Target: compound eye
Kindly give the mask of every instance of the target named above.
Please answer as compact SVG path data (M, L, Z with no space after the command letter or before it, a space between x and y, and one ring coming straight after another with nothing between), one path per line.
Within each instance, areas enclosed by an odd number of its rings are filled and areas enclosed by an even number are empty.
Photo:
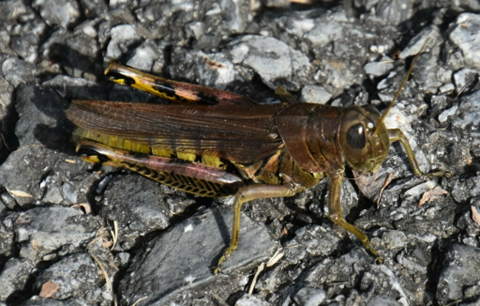
M363 149L366 145L366 137L364 127L363 125L359 123L352 126L348 129L347 134L347 142L352 148L357 149Z

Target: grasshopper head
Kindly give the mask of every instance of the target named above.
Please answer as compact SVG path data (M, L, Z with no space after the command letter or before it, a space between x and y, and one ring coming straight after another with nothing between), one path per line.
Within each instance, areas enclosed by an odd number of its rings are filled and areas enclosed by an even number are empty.
M353 107L346 110L343 117L340 133L340 141L346 161L355 170L372 172L378 169L386 158L389 150L390 144L388 132L377 110L367 106L368 107Z

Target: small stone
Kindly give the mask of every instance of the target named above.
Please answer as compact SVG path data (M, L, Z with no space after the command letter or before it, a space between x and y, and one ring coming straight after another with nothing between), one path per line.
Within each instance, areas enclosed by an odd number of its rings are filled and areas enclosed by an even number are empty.
M448 93L452 92L455 88L455 86L451 83L449 83L444 85L439 88L439 91L441 94Z
M98 272L99 270L97 266L88 254L80 253L82 254L75 254L66 257L42 271L35 281L34 287L39 291L47 284L54 284L57 286L57 290L53 291L49 297L56 300L64 300L73 297L79 297L86 298L89 293L97 288L100 284L101 279Z
M89 184L96 180L95 175L92 175L85 171L88 167L86 163L79 160L79 164L68 162L72 157L64 153L52 151L43 146L37 145L26 146L11 153L8 158L0 167L0 185L7 189L10 196L14 198L17 204L21 206L35 203L38 205L43 205L42 201L46 201L57 204L76 204L79 202L87 202L87 192Z
M170 230L151 242L150 246L140 259L134 259L135 264L130 269L120 285L122 303L130 304L144 296L148 296L144 303L148 304L169 305L169 293L173 290L178 292L209 283L221 276L213 276L211 268L216 264L216 260L229 242L233 213L231 207L213 207L202 214L185 220L177 224ZM242 213L241 219L240 238L238 248L222 267L222 272L226 274L235 273L239 270L248 269L271 256L276 245L271 239L265 227L259 224L255 223Z
M31 276L34 267L31 262L23 259L11 258L5 264L0 274L0 284L2 284L0 287L0 301L6 301L9 297L12 294L16 291L20 291L24 289L24 287Z
M392 230L383 234L382 240L383 239L384 246L391 250L398 248L402 248L406 245L407 241L407 237L406 236L402 231Z
M452 107L443 111L439 116L438 119L440 123L443 123L447 121L450 116L454 116L456 113L458 109L458 106L456 105Z
M70 25L75 23L80 16L79 6L77 2L73 0L59 0L53 1L39 0L35 0L32 5L35 8L40 11L40 14L45 22L50 26L60 25L64 28L66 28Z
M446 304L451 301L467 299L464 292L465 287L476 285L480 280L480 275L478 272L478 268L480 265L480 248L459 244L455 244L450 249L447 254L443 268L440 273L436 294L436 297L439 304Z
M424 45L428 38L429 40L427 48L435 45L440 43L441 36L439 30L437 26L430 26L422 31L413 38L400 54L398 58L404 59L410 56L414 56L418 54ZM424 49L424 53L428 51L427 49Z
M233 47L231 51L232 56L237 62L241 62L245 65L255 70L257 74L261 77L263 82L272 89L281 85L285 86L287 90L297 90L299 86L291 76L296 75L297 77L307 74L310 68L309 58L302 53L290 47L283 42L272 37L257 36L253 35L248 35L232 43Z
M476 69L465 68L458 71L453 74L453 78L456 86L457 93L462 93L470 87L476 81L478 73Z
M102 204L100 213L108 220L114 220L118 222L119 232L129 232L127 241L133 237L142 236L152 231L165 229L169 224L169 214L168 205L165 201L159 184L153 181L138 175L125 175L116 178L110 183L106 189L102 200ZM120 236L118 243L123 243L126 237Z
M331 42L342 38L344 34L344 26L340 23L336 21L331 18L323 18L319 20L316 20L313 28L305 34L305 39L311 42L313 46L319 48L324 47Z
M318 288L308 287L302 287L301 289L297 291L295 295L293 297L294 302L295 300L296 305L307 306L312 306L321 305L325 299L326 297L326 292L323 290Z
M273 305L253 295L245 295L245 296L236 301L235 306L270 306Z
M9 58L3 62L2 67L2 71L4 75L6 80L12 85L16 87L22 84L33 82L34 78L34 66L30 63L29 63L17 58Z
M111 29L111 40L108 45L107 50L106 57L110 59L117 59L123 54L129 51L129 47L134 44L141 40L140 36L132 25L119 25Z
M480 90L478 90L473 93L463 97L460 102L460 104L457 111L458 111L460 115L455 117L453 121L454 126L464 129L468 127L474 130L480 126L480 104L477 102L480 101Z
M376 15L381 18L387 23L393 25L397 25L407 20L411 14L412 6L412 2L407 0L393 0L391 1L380 1L376 6Z
M163 62L163 56L159 51L159 47L151 41L146 41L141 45L134 50L133 55L127 62L126 64L139 70L148 72L153 68L155 61L161 58Z
M402 304L398 302L394 299L390 297L383 295L376 295L378 296L374 296L368 303L367 306L375 306L379 305L386 306L399 306L408 305L408 303L406 304Z
M305 247L307 252L315 256L321 255L326 256L330 254L336 250L341 240L338 235L333 232L332 227L328 226L326 227L315 225L308 225L303 227L296 231L296 236L295 240L301 245Z
M300 102L316 103L321 104L325 104L331 99L332 95L332 94L327 91L323 86L309 85L307 85L302 88L300 100Z
M455 27L450 33L449 37L451 41L457 45L462 51L465 59L466 64L473 66L480 69L480 59L478 56L480 49L479 50L480 40L480 36L476 34L480 31L480 15L471 13L463 13L458 16Z
M24 212L20 213L14 223L14 228L17 242L22 243L22 247L20 251L20 256L28 259L34 262L40 261L44 256L53 252L57 252L62 246L69 245L77 248L93 239L99 226L98 222L90 215L84 215L80 210L68 207L54 206L49 207L41 207L33 208Z
M375 76L380 76L384 75L390 71L394 68L393 60L391 58L387 57L383 57L379 62L375 62L367 63L364 67L364 71L368 74Z

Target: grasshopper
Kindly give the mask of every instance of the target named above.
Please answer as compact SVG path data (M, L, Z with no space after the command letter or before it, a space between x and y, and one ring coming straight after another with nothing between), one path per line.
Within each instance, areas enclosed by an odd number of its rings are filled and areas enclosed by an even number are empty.
M261 198L290 197L316 185L324 177L330 178L328 206L330 220L357 237L378 262L382 260L364 233L343 218L340 192L346 164L356 170L370 172L377 170L386 158L392 142L400 141L405 149L414 174L419 177L423 176L442 175L442 172L426 174L421 171L405 134L399 129L386 129L384 119L400 93L423 49L414 60L394 98L383 115L369 106L337 107L307 103L298 103L282 86L275 91L282 103L267 105L261 105L243 96L222 90L169 80L147 74L130 67L111 62L104 73L112 81L139 89L174 102L166 105L88 100L73 100L65 115L77 126L76 134L80 138L77 150L85 161L131 170L161 183L192 194L207 197L219 197L234 196L234 215L230 244L226 247L213 272L220 273L222 264L238 248L241 206L246 202Z

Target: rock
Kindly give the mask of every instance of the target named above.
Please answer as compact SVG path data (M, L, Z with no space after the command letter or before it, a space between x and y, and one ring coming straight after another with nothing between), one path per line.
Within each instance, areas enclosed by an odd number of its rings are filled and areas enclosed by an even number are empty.
M390 71L394 68L393 61L391 58L387 57L383 57L379 62L375 62L367 63L364 67L364 71L368 74L379 77L380 76L384 75Z
M110 59L117 59L123 54L127 52L129 47L137 43L141 40L140 36L132 25L119 25L111 29L111 39L108 45L107 50L106 57Z
M321 305L324 301L326 297L326 292L323 290L318 288L308 287L301 287L303 288L299 289L293 297L293 299L296 303L296 304L304 306L310 306Z
M381 295L377 295L379 296L375 296L369 301L370 302L366 305L371 306L381 305L386 306L400 306L405 305L398 302L394 299L390 297Z
M98 223L93 216L84 214L78 209L66 207L54 206L48 207L39 207L33 208L19 214L14 223L14 227L17 243L21 243L20 256L36 263L42 260L45 255L60 252L65 255L73 252L93 239L99 227ZM68 248L63 250L61 248Z
M79 6L77 2L72 0L59 0L54 2L42 0L36 0L32 3L34 8L40 11L40 14L49 26L61 25L64 29L70 26L75 23L80 16Z
M445 258L444 265L440 273L436 294L437 301L441 304L446 304L451 301L462 300L478 295L480 291L478 284L480 280L480 276L477 272L480 265L480 249L474 247L458 244L454 244L448 251ZM473 295L472 292L466 296L465 288L477 285L476 291Z
M2 285L0 288L0 301L5 302L11 294L12 294L16 291L20 291L25 289L25 286L30 277L34 267L32 263L26 260L22 259L11 258L4 266L0 274L0 281Z
M2 67L2 71L6 79L12 86L16 87L22 84L29 83L33 82L34 78L34 66L30 63L29 63L17 58L9 58L3 62Z
M392 230L385 233L384 234L382 238L385 247L389 249L403 248L406 245L407 241L407 237L402 231Z
M321 86L311 85L307 85L302 88L300 100L300 102L316 103L321 104L325 104L331 99L332 95L332 94L328 92L325 88Z
M310 64L308 58L300 52L290 47L284 43L272 37L268 37L249 35L237 40L231 43L232 48L230 52L234 60L234 64L242 64L252 68L261 77L263 82L272 89L274 89L279 86L284 86L288 90L298 90L299 84L289 77L293 75L300 77L307 74L310 68Z
M269 306L273 304L271 304L257 297L251 295L247 295L239 299L235 304L235 306Z
M207 210L203 213L178 224L169 231L152 241L148 249L141 256L142 260L135 260L136 264L129 268L128 276L121 283L121 300L125 303L129 304L141 297L148 296L144 303L152 305L166 305L177 295L182 296L195 288L215 286L216 281L224 277L212 275L212 269L225 247L229 243L233 212L230 207L214 208ZM237 250L224 264L222 268L223 273L231 275L257 264L271 255L275 245L263 226L253 222L242 213L239 245Z
M438 119L440 123L443 123L447 121L449 117L454 116L456 113L458 109L458 106L456 105L444 111L439 115Z
M480 106L478 102L480 97L480 90L474 91L474 93L464 96L461 100L457 110L460 114L454 118L453 121L454 126L465 130L475 131L480 125Z
M84 253L70 255L55 263L43 271L37 278L34 285L35 289L39 291L41 296L47 297L56 300L65 300L74 297L79 297L88 300L92 298L93 292L100 285L101 281L98 267L89 255ZM50 290L46 289L50 286ZM93 303L97 301L89 301Z
M235 66L225 54L217 53L205 53L201 51L194 51L181 48L177 48L172 56L172 60L175 64L175 67L169 67L170 72L174 78L186 78L190 80L194 83L198 83L207 86L213 86L220 89L225 89L226 86L238 79L242 79L239 73L235 68Z
M480 60L478 56L480 42L480 38L476 34L480 29L480 15L471 13L462 13L457 19L452 31L451 31L449 36L450 40L458 46L462 51L467 65L470 65L476 68L480 68Z
M67 306L65 305L74 306L86 306L91 305L91 304L84 300L79 298L72 298L67 300L69 301L60 301L54 300L50 298L43 298L39 296L34 296L20 305L25 306Z
M76 204L87 201L88 186L94 182L97 178L93 175L86 172L88 165L83 161L72 162L72 157L64 153L52 151L41 145L37 144L23 147L10 154L6 162L0 166L0 185L3 186L18 205L22 206L30 204L43 205L45 202L57 204Z
M335 234L330 226L325 227L321 226L312 225L308 225L301 228L295 232L296 236L295 241L300 245L304 247L308 253L317 256L321 255L325 256L330 254L337 250L340 242L340 237L336 234Z
M392 0L390 1L379 1L376 6L377 16L379 17L387 23L396 25L401 23L407 20L411 14L412 4L409 0Z
M100 213L105 219L118 222L120 235L118 243L127 249L134 245L137 238L155 230L161 230L167 228L170 223L169 219L173 214L158 183L147 179L137 175L129 175L125 176L121 176L111 182L107 187L101 202ZM185 206L181 210L182 205L180 203L176 205L177 213L181 214ZM129 233L125 235L122 233Z
M408 45L403 49L398 58L404 59L408 57L417 55L428 40L428 44L424 47L424 52L427 52L429 48L442 42L442 38L441 37L440 32L437 26L430 26L422 31L409 41Z
M3 258L8 258L12 256L15 249L15 236L13 228L13 222L14 214L10 213L0 212L0 216L1 214L3 219L0 225L0 256L5 257Z
M457 93L462 93L472 86L475 81L478 74L478 73L475 69L465 68L453 74L453 79L455 83Z
M152 41L147 40L141 45L134 50L132 57L127 61L126 65L133 67L139 70L147 72L153 69L153 70L157 72L162 71L163 67L158 64L159 63L163 64L164 61L163 56L160 52L159 47Z

